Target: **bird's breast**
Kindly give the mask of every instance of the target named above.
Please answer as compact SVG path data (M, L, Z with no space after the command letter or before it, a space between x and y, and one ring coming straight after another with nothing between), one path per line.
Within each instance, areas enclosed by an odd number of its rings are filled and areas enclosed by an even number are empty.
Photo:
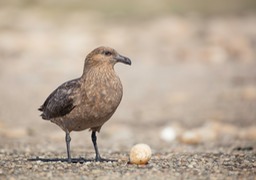
M118 106L119 105L122 98L123 91L121 82L119 78L120 77L118 77L114 75L110 76L111 75L106 75L102 77L96 77L95 79L90 82L88 82L86 88L85 86L86 98L83 100L87 102L84 103L88 110L88 114L93 118L99 119L103 119L112 115L115 111Z

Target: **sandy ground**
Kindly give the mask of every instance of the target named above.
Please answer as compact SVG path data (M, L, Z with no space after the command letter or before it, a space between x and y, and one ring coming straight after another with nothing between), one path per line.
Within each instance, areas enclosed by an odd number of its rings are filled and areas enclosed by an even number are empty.
M27 11L6 8L0 11L0 101L0 179L105 179L183 179L255 179L256 175L256 22L256 15L216 17L205 17L197 15L165 15L143 21L111 21L94 12L72 13L64 16L52 15L32 9ZM61 162L66 156L65 152L64 133L55 125L40 118L37 109L54 89L63 82L81 76L85 55L100 44L113 47L133 61L132 67L116 64L116 69L123 83L124 89L124 97L115 115L103 127L98 137L99 148L104 157L119 160L115 162L96 163L90 161L94 155L89 131L72 132L71 150L74 158L84 157L87 161L83 163L71 163ZM128 164L129 158L129 151L133 145L140 142L146 143L152 148L153 156L149 164L140 166ZM42 160L28 161L37 157ZM44 162L54 158L59 158L49 162Z

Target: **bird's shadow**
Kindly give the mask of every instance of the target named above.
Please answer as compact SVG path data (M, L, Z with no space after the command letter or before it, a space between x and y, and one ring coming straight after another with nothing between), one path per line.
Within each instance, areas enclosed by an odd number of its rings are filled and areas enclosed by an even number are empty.
M79 158L73 158L72 157L71 162L68 162L67 158L41 158L37 157L35 158L31 158L27 160L30 161L34 161L49 162L60 162L75 163L80 163L82 164L88 162L95 162L95 160L93 159L86 159L81 157ZM101 162L117 162L117 160L106 159L102 159Z

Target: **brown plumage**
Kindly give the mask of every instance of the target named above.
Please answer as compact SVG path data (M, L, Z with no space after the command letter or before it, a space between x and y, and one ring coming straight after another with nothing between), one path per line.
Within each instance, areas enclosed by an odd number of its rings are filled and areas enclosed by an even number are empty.
M81 77L64 83L51 93L44 103L39 109L42 113L41 115L43 119L48 120L56 124L66 132L66 139L68 162L71 162L70 149L70 140L71 142L70 133L72 131L81 131L89 128L92 132L91 138L96 152L96 161L103 161L98 151L97 144L96 132L99 132L103 124L112 116L119 104L122 98L122 94L123 94L121 81L114 71L114 65L118 62L120 62L131 65L130 59L119 54L114 49L107 47L100 47L95 49L90 53L87 56L85 60L83 73Z

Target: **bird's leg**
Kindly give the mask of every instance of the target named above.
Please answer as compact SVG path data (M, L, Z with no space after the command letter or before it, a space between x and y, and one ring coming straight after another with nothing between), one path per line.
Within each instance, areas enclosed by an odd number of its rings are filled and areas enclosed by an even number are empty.
M92 131L91 137L94 147L96 155L95 160L96 161L102 161L103 160L100 156L97 145L97 140L96 131Z
M66 136L65 138L66 142L67 152L68 160L67 158L68 163L71 163L70 149L70 143L71 139L69 131L66 131Z

